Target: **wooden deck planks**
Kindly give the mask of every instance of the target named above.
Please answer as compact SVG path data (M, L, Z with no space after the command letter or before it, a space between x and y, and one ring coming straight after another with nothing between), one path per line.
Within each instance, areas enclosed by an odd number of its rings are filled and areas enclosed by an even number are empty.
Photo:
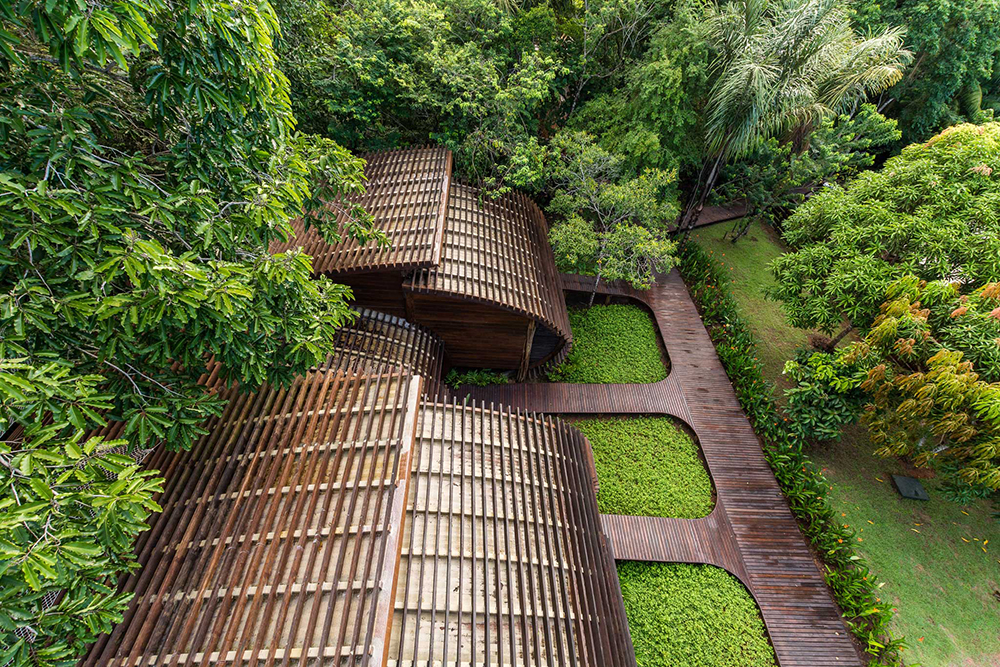
M683 420L696 432L718 495L717 507L709 518L697 520L602 515L602 524L617 558L707 563L725 568L743 581L758 602L781 667L861 666L861 662L836 605L761 450L761 446L734 393L711 340L679 274L675 271L661 278L651 290L642 293L627 286L600 284L596 291L637 299L651 308L671 359L671 373L665 381L644 385L524 384L464 389L457 394L541 412L572 414L667 414ZM563 275L565 290L589 292L594 289L592 277Z

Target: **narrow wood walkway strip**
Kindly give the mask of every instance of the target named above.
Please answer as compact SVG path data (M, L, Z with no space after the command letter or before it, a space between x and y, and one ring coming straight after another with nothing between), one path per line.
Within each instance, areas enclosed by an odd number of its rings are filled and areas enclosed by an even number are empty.
M477 400L521 407L540 412L580 414L666 414L684 420L696 433L717 492L717 506L709 518L693 520L603 515L601 521L617 559L627 559L705 563L723 567L742 580L758 603L781 667L861 666L845 624L767 462L757 438L738 401L709 336L679 274L675 271L660 278L652 290L641 292L626 286L601 284L596 291L640 300L652 310L672 364L668 379L647 385L524 384L465 389L457 392ZM563 275L565 290L589 292L595 287L593 277Z

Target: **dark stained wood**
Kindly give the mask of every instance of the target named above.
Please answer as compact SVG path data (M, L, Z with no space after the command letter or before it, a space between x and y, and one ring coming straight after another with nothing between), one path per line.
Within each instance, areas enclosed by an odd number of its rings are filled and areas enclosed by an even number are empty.
M449 362L456 366L483 367L498 370L514 370L519 367L524 349L526 328L528 320L522 315L498 308L493 305L437 294L411 293L407 298L413 320L432 331L444 342Z
M266 387L251 396L223 389L230 406L191 452L173 453L172 478L159 500L165 511L156 519L157 540L145 540L137 556L144 569L124 582L124 589L137 593L126 617L109 639L94 646L84 665L258 664L285 661L297 665L319 657L323 664L340 664L342 660L383 651L387 636L365 620L387 616L381 591L390 587L394 571L386 566L398 543L389 527L401 524L403 503L394 496L403 492L410 467L401 465L412 441L420 395L419 380L406 374L350 375L332 365L299 378L288 390ZM329 612L323 625L303 622L308 611L322 608Z
M716 522L613 517L602 518L616 557L708 563L724 567L741 579L758 603L781 667L848 665L857 667L861 664L840 614L761 449L761 445L746 418L697 310L676 270L663 277L646 293L624 285L599 285L598 292L637 299L651 308L671 359L671 375L662 382L645 385L522 384L480 388L463 388L455 393L460 396L553 413L635 413L668 414L684 420L696 434L717 491ZM591 292L595 279L583 276L562 276L565 290Z
M709 516L697 519L684 519L653 517L641 517L605 514L601 515L602 526L611 543L615 558L619 560L641 560L663 562L680 562L698 564L711 564L725 569L745 583L749 578L744 566L742 556L726 512L717 507Z
M203 380L228 399L222 415L209 421L206 434L190 452L155 452L152 459L167 480L159 501L164 509L136 544L141 569L121 582L121 590L136 593L122 623L93 646L81 665L323 665L487 665L636 666L612 555L597 509L589 447L581 434L563 421L514 410L445 400L438 390L443 344L433 333L393 316L366 310L339 331L331 358L286 389L268 386L251 395L220 385L216 366Z
M367 193L351 198L372 213L376 226L388 234L393 247L361 246L349 239L328 245L314 229L305 230L303 221L295 222L296 236L288 242L272 244L272 253L300 247L313 257L314 271L352 287L355 305L399 316L430 328L445 340L453 364L507 370L521 369L524 349L529 349L528 366L534 373L564 358L572 339L568 315L548 237L548 226L540 209L525 195L511 193L494 200L475 188L452 181L451 151L439 147L390 151L366 156ZM535 322L533 338L524 338L530 322Z

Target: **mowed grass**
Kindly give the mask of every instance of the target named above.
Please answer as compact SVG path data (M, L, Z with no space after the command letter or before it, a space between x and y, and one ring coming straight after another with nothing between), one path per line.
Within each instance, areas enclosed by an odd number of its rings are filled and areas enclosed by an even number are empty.
M726 571L712 566L665 563L623 562L617 565L631 635L639 667L771 667L777 663L756 603L742 584Z
M643 516L694 518L707 516L714 506L712 482L701 458L698 446L689 434L680 428L668 417L622 418L581 419L573 424L587 436L593 450L599 485L597 497L599 510L604 513Z
M793 356L796 349L807 344L808 333L789 325L778 303L766 298L765 290L775 282L767 267L770 262L784 253L779 237L771 228L756 222L751 225L749 233L734 244L722 237L736 223L726 222L695 230L690 237L708 251L714 259L720 263L732 279L728 286L754 330L759 340L758 348L767 376L781 386L786 386L782 373L785 362Z
M991 507L985 500L964 508L938 495L936 480L923 480L933 499L926 503L903 500L895 491L887 474L905 472L899 461L877 458L862 426L849 428L842 442L809 453L831 482L830 498L846 523L858 530L859 549L880 580L885 582L883 600L898 609L893 622L894 633L905 636L910 648L904 655L907 665L920 664L926 667L1000 667L1000 602L992 594L1000 588L1000 523L991 517ZM785 361L807 342L807 333L789 326L777 303L765 299L763 289L774 282L766 265L784 251L775 233L756 222L746 237L733 244L721 238L732 222L697 230L692 236L729 270L733 281L728 285L757 335L767 377L781 388L786 385L781 374Z
M555 382L578 383L652 383L666 378L668 371L658 340L656 326L651 316L640 307L627 304L611 304L569 308L569 314L573 337L572 349L563 363L549 373L549 379Z
M991 505L984 500L964 507L948 500L939 493L937 479L921 479L931 498L927 503L900 498L893 487L889 474L911 474L897 460L875 457L863 427L850 427L843 442L812 454L814 462L824 467L824 473L832 486L831 499L844 522L855 529L861 541L857 545L876 574L884 583L882 600L898 609L893 622L894 632L905 636L910 648L904 654L906 663L929 667L1000 666L1000 600L993 595L1000 590L1000 523L992 517Z

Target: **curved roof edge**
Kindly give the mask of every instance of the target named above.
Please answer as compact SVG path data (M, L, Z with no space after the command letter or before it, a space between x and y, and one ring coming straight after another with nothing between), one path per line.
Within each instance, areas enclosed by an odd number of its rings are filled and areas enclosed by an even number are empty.
M432 293L466 299L496 306L531 318L557 334L567 346L572 342L572 335L559 275L548 239L547 223L539 207L528 197L519 193L508 193L493 201L478 188L452 182L446 219L441 259L438 265L417 270L404 287L418 293Z

